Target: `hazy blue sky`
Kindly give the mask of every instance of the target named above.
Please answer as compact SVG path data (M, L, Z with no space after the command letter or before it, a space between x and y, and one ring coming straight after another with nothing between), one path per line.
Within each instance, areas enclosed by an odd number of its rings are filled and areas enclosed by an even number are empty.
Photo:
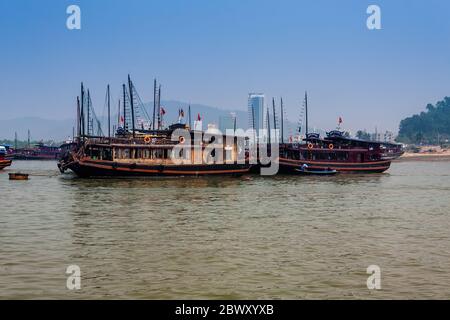
M311 124L328 129L335 127L338 116L343 116L345 128L389 129L396 130L401 119L450 94L450 1L376 0L318 1L210 0L98 0L72 1L0 0L0 115L3 119L26 116L39 116L53 119L74 118L76 96L79 91L79 82L83 80L93 93L94 106L102 109L107 82L111 84L114 97L118 97L121 84L130 72L143 101L152 100L152 81L155 76L163 83L163 98L199 103L230 109L246 109L248 91L264 92L268 98L282 95L286 102L289 118L296 122L304 90L310 94ZM368 4L378 4L382 11L382 30L369 31L366 26ZM81 7L82 30L66 29L66 7L74 3Z

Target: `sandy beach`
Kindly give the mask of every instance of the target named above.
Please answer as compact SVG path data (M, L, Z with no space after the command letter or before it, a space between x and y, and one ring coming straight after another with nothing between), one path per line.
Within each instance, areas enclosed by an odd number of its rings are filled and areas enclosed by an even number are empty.
M407 152L398 159L395 161L450 161L450 150L441 150L443 151L429 152L418 152L420 153Z

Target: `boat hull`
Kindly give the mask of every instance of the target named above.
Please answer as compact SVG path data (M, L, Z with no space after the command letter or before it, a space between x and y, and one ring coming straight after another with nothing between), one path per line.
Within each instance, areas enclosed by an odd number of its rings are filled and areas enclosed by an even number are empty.
M58 159L58 155L31 155L17 154L13 155L13 156L15 160L56 160Z
M0 160L0 170L4 169L4 168L9 166L13 163L12 162L11 160Z
M9 173L9 180L28 180L29 175L28 174L16 173Z
M391 160L359 163L331 162L308 161L304 160L295 160L280 158L280 172L285 173L298 173L297 171L302 165L306 164L310 170L316 170L328 170L326 169L335 170L341 173L380 173L384 172L390 168Z
M121 163L109 161L87 160L75 161L66 167L71 170L80 177L128 177L151 176L195 176L218 175L234 175L239 176L250 172L250 166L245 164L219 164L197 165L151 165L136 163L131 164L127 163Z

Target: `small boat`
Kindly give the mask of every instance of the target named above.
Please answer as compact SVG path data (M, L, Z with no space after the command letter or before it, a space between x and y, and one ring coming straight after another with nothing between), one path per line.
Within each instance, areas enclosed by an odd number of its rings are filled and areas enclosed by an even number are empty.
M9 180L28 180L29 174L19 173L9 173Z
M333 169L310 169L306 166L305 165L297 169L295 169L295 171L301 174L310 175L334 175L338 173L338 171Z
M0 159L0 170L4 169L6 167L10 166L12 162L13 161L9 160Z
M4 146L0 146L0 170L4 169L6 167L10 166L12 162L11 160L6 158L7 154L6 148Z

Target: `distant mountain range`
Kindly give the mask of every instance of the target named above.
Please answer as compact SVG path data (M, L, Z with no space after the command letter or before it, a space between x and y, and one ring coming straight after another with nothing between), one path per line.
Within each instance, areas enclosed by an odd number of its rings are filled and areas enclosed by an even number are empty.
M23 117L7 120L0 119L0 140L5 139L13 140L15 132L17 132L19 140L26 140L29 129L31 134L31 139L36 141L45 140L63 141L71 137L73 128L75 125L75 119L53 120L36 117ZM248 118L247 111L237 110L225 110L200 104L191 104L191 117L192 122L197 119L198 113L201 116L205 130L208 123L214 123L219 127L219 118L229 116L232 112L237 116L237 128L248 129ZM165 110L164 121L167 126L178 121L178 110L183 108L185 115L183 122L188 120L188 103L177 101L168 100L161 101L161 105ZM296 124L285 120L285 137L293 130L295 130ZM103 124L103 132L107 131L106 124L107 120L106 115L100 114L101 110L95 110ZM153 114L153 102L143 104L151 118ZM117 124L117 111L112 114L112 125Z
M28 129L30 130L31 140L35 141L42 140L49 140L62 141L72 136L72 129L76 121L72 119L58 120L52 120L35 117L21 117L23 118L18 118L7 120L0 119L0 140L5 139L13 140L16 132L19 140L27 140L28 134Z

